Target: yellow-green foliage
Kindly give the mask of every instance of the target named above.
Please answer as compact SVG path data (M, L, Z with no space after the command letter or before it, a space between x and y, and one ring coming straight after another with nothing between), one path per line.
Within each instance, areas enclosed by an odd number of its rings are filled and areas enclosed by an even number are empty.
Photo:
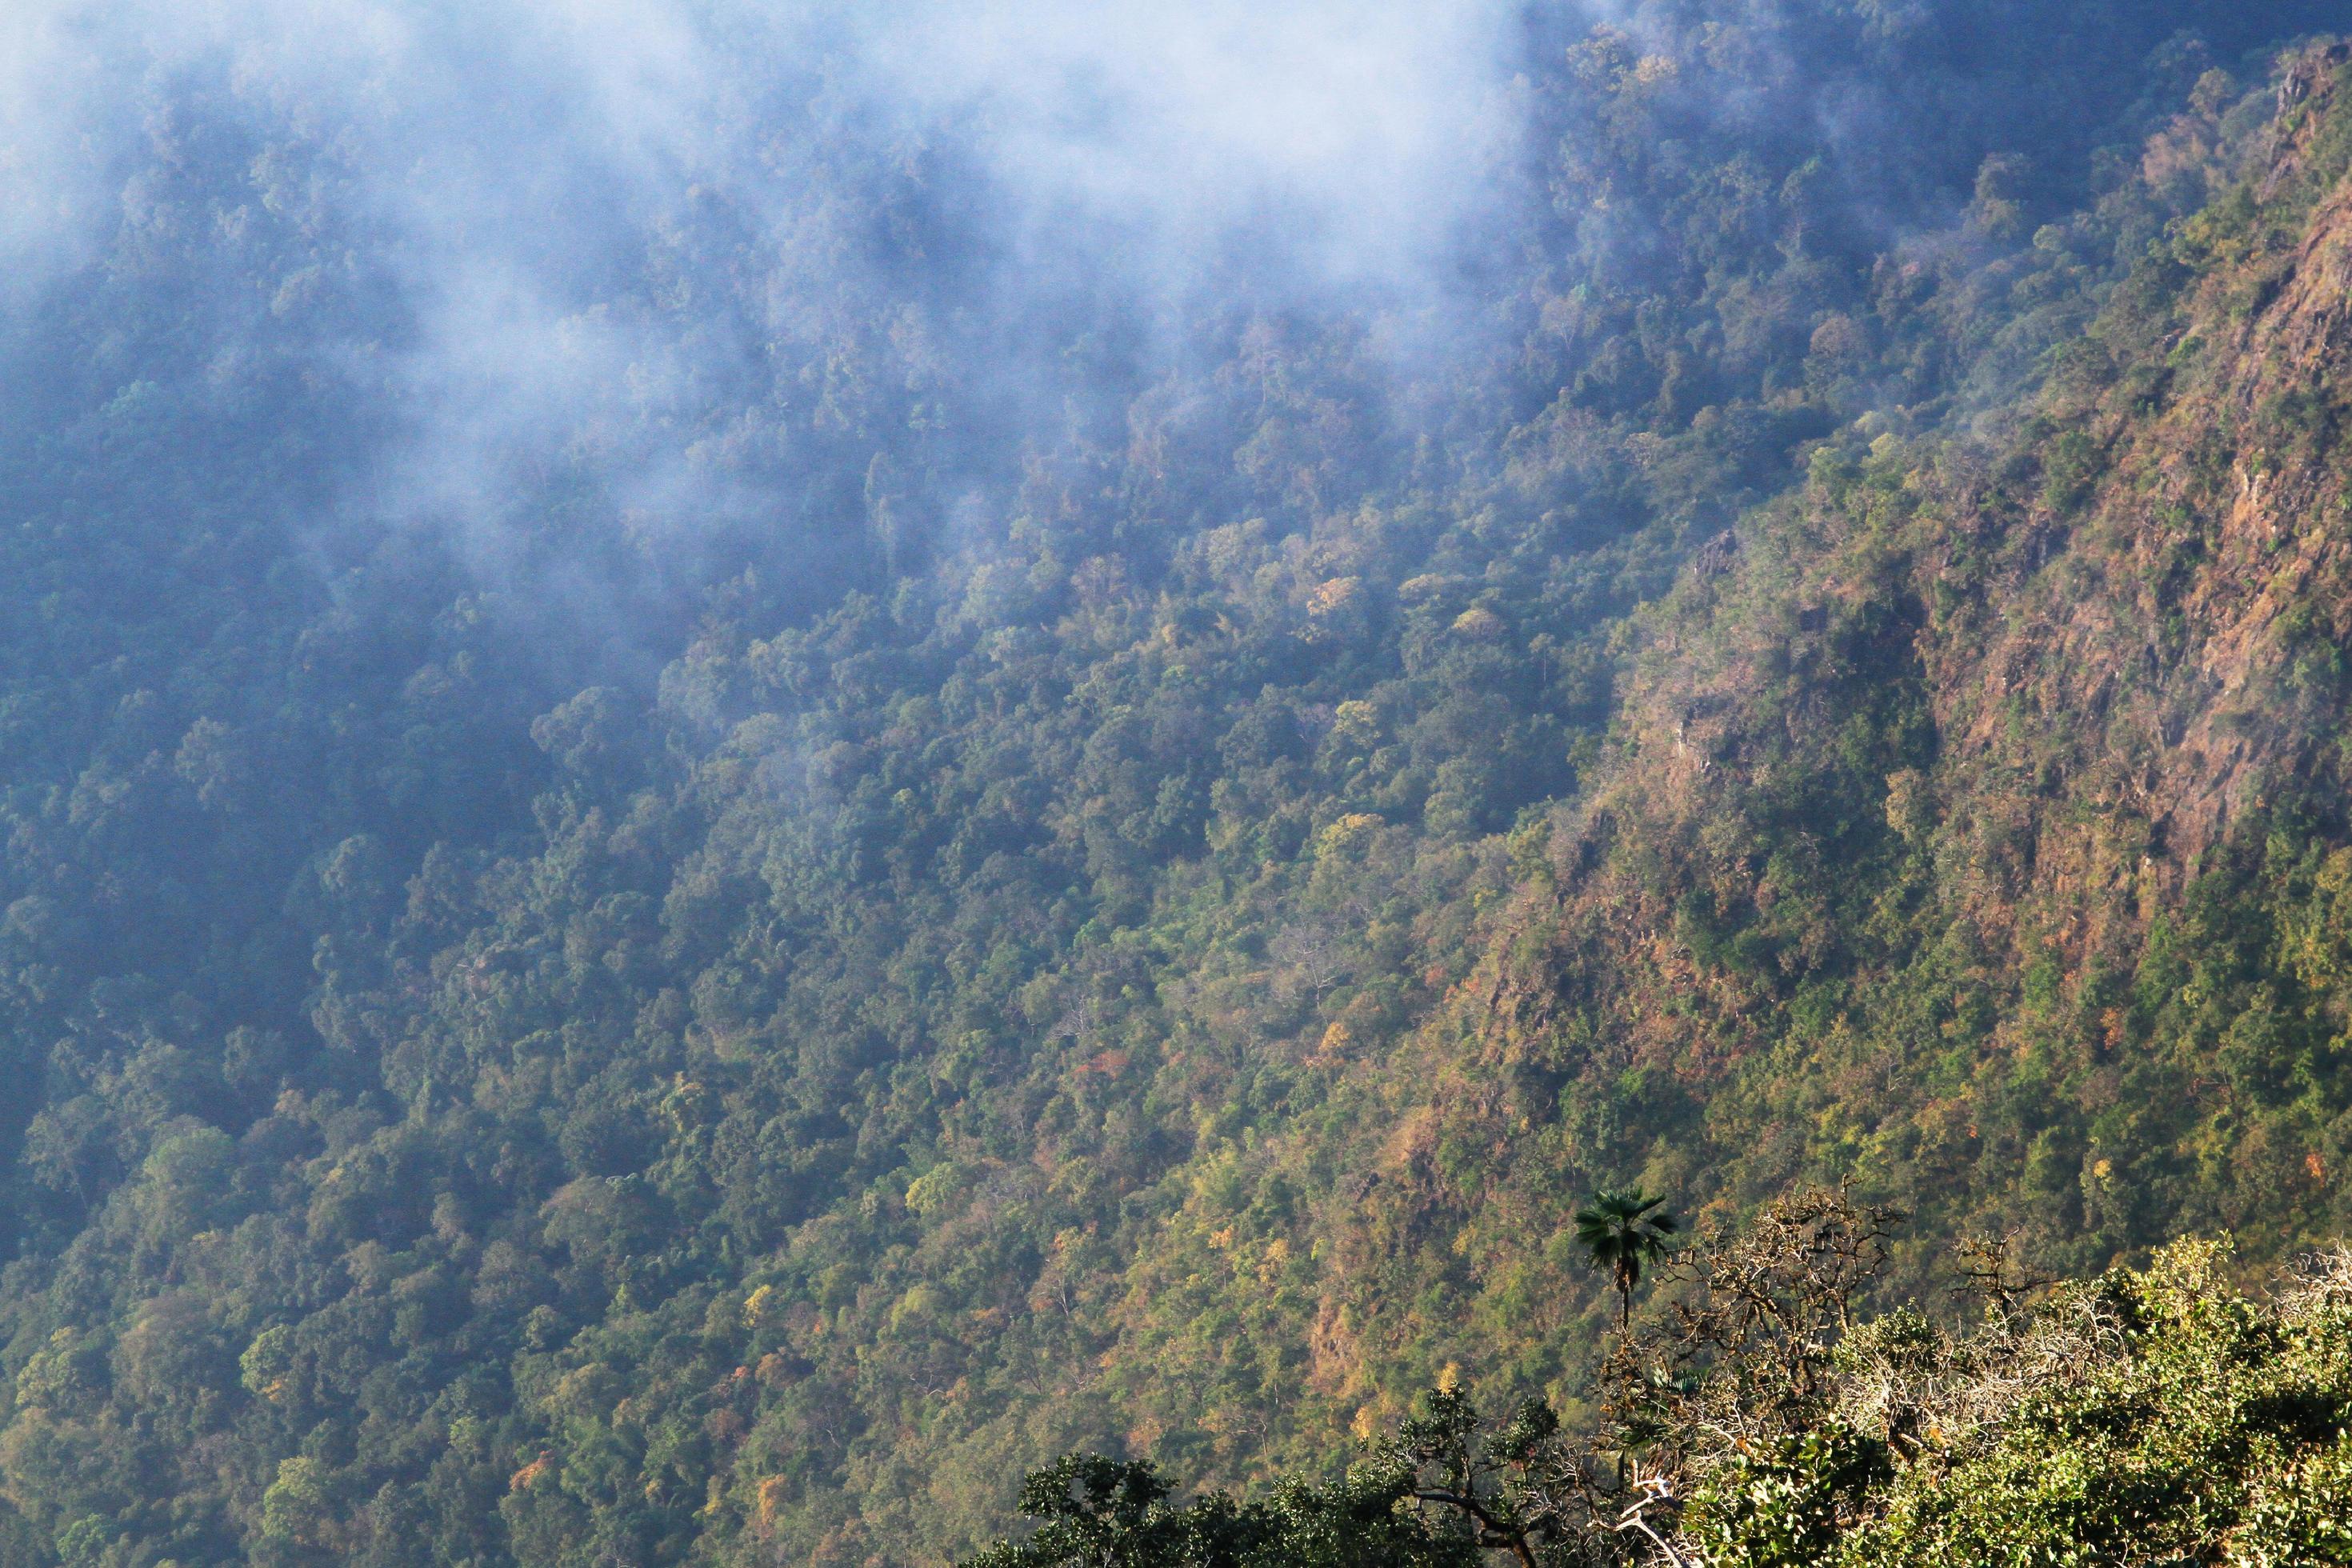
M1458 1394L1444 1389L1331 1489L1288 1481L1263 1503L1212 1494L1184 1510L1164 1506L1165 1482L1100 1460L1070 1459L1033 1478L1024 1506L1048 1521L1040 1533L977 1560L989 1568L1054 1568L1111 1561L1145 1568L1202 1568L1209 1563L1532 1562L1541 1568L2096 1568L2137 1562L2266 1568L2352 1563L2352 1252L2309 1257L2269 1295L2247 1296L2230 1280L2228 1246L2192 1238L2162 1248L2147 1267L2062 1286L2031 1310L2009 1300L1976 1327L1950 1333L1910 1309L1841 1328L1833 1315L1809 1315L1800 1327L1830 1345L1834 1374L1763 1425L1727 1426L1721 1409L1595 1434L1580 1450L1540 1405L1490 1431ZM1780 1381L1788 1364L1762 1343L1710 1363L1697 1381L1752 1388ZM1103 1490L1117 1479L1144 1489L1123 1510ZM1087 1505L1075 1481L1089 1475L1100 1494Z
M1839 1490L1839 1476L1814 1458L1810 1436L1771 1454L1727 1454L1695 1496L1685 1526L1708 1562L1844 1564L1845 1568L2191 1562L2263 1566L2352 1562L2352 1263L2343 1253L2321 1255L2273 1300L2242 1295L2229 1281L2225 1247L2194 1240L2165 1248L2147 1268L2067 1288L2043 1309L2040 1324L1989 1329L1940 1352L1958 1366L1916 1413L1916 1438L1890 1447L1879 1435L1826 1423L1851 1449L1878 1436L1876 1475Z

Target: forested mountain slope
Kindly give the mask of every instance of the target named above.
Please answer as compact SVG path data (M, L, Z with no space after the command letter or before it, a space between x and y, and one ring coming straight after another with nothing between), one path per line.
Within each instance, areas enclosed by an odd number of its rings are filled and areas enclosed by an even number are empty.
M1756 513L1654 611L1644 612L1606 778L1552 821L1549 888L1528 910L1496 963L1483 1037L1535 1078L1517 1091L1583 1099L1606 1079L1535 1091L1543 1072L1657 1075L1655 1107L1628 1125L1762 1191L1822 1161L1874 1172L1946 1232L1983 1205L2036 1234L2048 1258L2086 1268L2170 1228L2241 1229L2283 1246L2318 1242L2341 1226L2346 521L2352 518L2338 433L2348 193L2332 56L2306 59L2282 83L2281 117L2242 181L2155 251L2077 342L2067 344L2042 394L1967 439L1909 441L1893 433L1822 448L1791 500Z
M2184 1228L2231 1225L2259 1259L2340 1226L2342 486L2333 476L2345 127L2326 55L2274 52L2327 8L1794 1L1528 13L1493 206L1436 297L1271 290L1247 245L1183 299L1024 271L960 121L909 130L843 104L838 61L742 89L645 190L556 163L503 198L587 211L537 254L500 211L447 212L481 161L419 155L400 54L332 96L260 54L142 64L88 248L8 295L0 548L0 957L10 1179L4 1550L24 1562L945 1562L1001 1531L1019 1470L1069 1447L1123 1448L1219 1482L1293 1463L1327 1474L1448 1368L1481 1392L1581 1399L1611 1309L1561 1224L1595 1184L1633 1179L1727 1216L1805 1176L1851 1175L1940 1235L1965 1222L2023 1225L2039 1261L2085 1272ZM545 337L453 330L426 258L508 241L544 290ZM483 390L513 338L531 396ZM1937 1268L1906 1242L1896 1289Z
M1639 613L1610 736L1579 795L1512 836L1517 887L1478 966L1381 1072L1390 1137L1375 1147L1309 1122L1257 1155L1267 1173L1316 1172L1348 1198L1316 1215L1316 1246L1347 1260L1319 1292L1318 1368L1416 1368L1438 1388L1423 1411L1363 1374L1319 1392L1366 1395L1347 1480L1165 1510L1026 1495L1046 1529L993 1561L1044 1566L1083 1561L1081 1521L1143 1562L1897 1563L2172 1560L2249 1564L2345 1561L2344 1388L2301 1336L2338 1331L2347 1110L2348 828L2342 808L2352 500L2340 444L2352 212L2352 113L2336 108L2349 51L2338 45L2286 62L2272 121L2236 183L2152 250L2017 411L1908 438L1873 419L1815 449L1801 489L1749 515ZM1546 1352L1590 1185L1622 1172L1700 1202L1703 1229L1632 1329L1586 1321L1589 1339L1622 1347L1579 1394L1564 1444L1541 1407L1480 1429L1454 1390L1467 1366ZM2159 1245L2182 1229L2241 1235L2304 1260L2280 1307L2235 1296L2210 1244ZM1973 1340L1893 1302L1967 1275L1986 1311ZM1260 1205L1212 1241L1245 1258L1284 1247L1281 1219ZM2017 1258L2091 1275L2152 1246L2154 1268L2058 1287ZM1784 1197L1830 1171L1846 1192Z

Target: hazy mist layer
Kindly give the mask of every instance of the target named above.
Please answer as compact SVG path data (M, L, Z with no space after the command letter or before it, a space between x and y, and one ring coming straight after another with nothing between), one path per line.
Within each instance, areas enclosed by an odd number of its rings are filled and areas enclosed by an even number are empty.
M304 241L311 258L268 294L157 301L181 319L193 384L232 381L273 354L330 382L346 416L392 431L358 466L341 510L375 521L446 523L485 566L520 548L487 520L568 464L640 531L793 516L821 528L862 453L814 454L776 431L825 427L827 345L885 335L906 376L894 405L833 418L930 419L946 430L930 510L951 510L961 479L999 462L1118 375L1146 378L1178 354L1195 321L1235 306L1430 321L1482 237L1525 117L1513 80L1522 37L1511 5L1349 6L978 5L757 6L670 0L467 5L350 0L125 5L36 0L0 20L0 234L16 340L136 232L160 256L154 285L184 284L260 226Z

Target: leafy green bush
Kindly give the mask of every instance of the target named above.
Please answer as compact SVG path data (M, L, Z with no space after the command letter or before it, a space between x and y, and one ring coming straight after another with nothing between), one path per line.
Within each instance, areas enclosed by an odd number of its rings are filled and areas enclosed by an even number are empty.
M1691 1325L1725 1308L1743 1318L1774 1297L1740 1295L1740 1270L1764 1259L1793 1279L1858 1217L1832 1197L1810 1208L1809 1229L1715 1241L1683 1264L1683 1279L1708 1288L1675 1304L1668 1340L1706 1354L1694 1379L1635 1374L1614 1396L1619 1423L1572 1441L1540 1405L1489 1433L1459 1392L1443 1391L1330 1491L1288 1482L1261 1505L1214 1493L1184 1509L1166 1507L1167 1487L1146 1468L1075 1458L1033 1476L1023 1506L1045 1522L1033 1537L974 1559L973 1568L1065 1568L1089 1562L1185 1568L1281 1562L1471 1563L1483 1552L1528 1563L1926 1568L1959 1563L2021 1568L2149 1562L2268 1568L2352 1562L2352 1251L2314 1255L2259 1300L2230 1284L2225 1244L2187 1239L2161 1250L2147 1268L2057 1287L2029 1309L1994 1268L1981 1323L1947 1331L1911 1309L1842 1325L1827 1294L1792 1300L1780 1331L1738 1342ZM1816 1348L1823 1379L1790 1384L1789 1338ZM1798 1396L1762 1405L1736 1393L1774 1387ZM1629 1368L1664 1342L1633 1340Z

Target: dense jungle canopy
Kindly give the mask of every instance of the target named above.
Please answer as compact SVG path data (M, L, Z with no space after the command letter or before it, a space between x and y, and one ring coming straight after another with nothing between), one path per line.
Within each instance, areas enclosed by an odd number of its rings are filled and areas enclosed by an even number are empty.
M2208 1474L2116 1526L2113 1550L2352 1562L2332 1503L2352 1498L2341 1263L2321 1250L2352 1231L2352 108L2337 110L2340 8L2300 0L1543 0L1397 9L1376 19L1316 0L1169 19L1071 6L32 5L0 25L0 1563L950 1563L1014 1530L1125 1530L1146 1563L1462 1563L1482 1549L1458 1512L1414 1507L1409 1478L1517 1445L1507 1472L1597 1485L1602 1453L1673 1465L1658 1550L1714 1563L1996 1561L2032 1531L2091 1540L2030 1482ZM1711 1262L1835 1194L1839 1215L1898 1213L1787 1399L1757 1405L1742 1345L1632 1401ZM1573 1217L1597 1190L1663 1194L1693 1234L1621 1295ZM1974 1234L2036 1289L1979 1325L1955 1242ZM2082 1375L2037 1405L2000 1392L2053 1356Z

